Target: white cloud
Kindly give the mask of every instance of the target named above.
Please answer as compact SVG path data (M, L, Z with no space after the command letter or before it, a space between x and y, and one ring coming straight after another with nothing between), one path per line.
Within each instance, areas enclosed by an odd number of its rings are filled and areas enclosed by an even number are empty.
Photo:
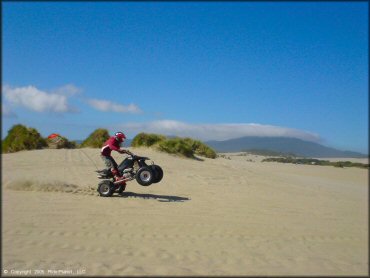
M105 112L110 112L127 113L131 113L135 114L140 113L142 112L140 108L137 106L133 104L127 105L127 106L119 104L114 103L110 101L105 100L93 99L88 99L87 102L89 105L98 110Z
M82 92L81 88L79 88L72 84L68 84L54 90L53 93L68 96L74 96Z
M53 112L60 113L69 112L73 112L74 110L68 103L68 96L56 93L48 93L44 91L40 90L33 86L20 87L16 88L12 88L9 86L3 86L3 91L5 95L6 100L10 103L16 105L25 107L33 111L40 112Z
M125 132L135 134L141 132L154 133L158 133L166 135L172 135L196 138L202 140L225 140L247 136L272 137L291 137L314 142L320 142L321 140L320 135L301 130L284 127L251 123L221 124L190 124L182 122L170 120L159 120L161 121L156 121L144 123L129 123L118 126Z
M16 118L17 116L9 107L4 105L3 103L2 105L2 116L6 118Z

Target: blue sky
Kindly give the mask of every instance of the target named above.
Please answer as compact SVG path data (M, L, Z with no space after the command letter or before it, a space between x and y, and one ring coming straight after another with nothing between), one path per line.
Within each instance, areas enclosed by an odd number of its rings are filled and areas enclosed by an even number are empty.
M341 149L368 152L368 2L117 2L3 2L2 25L3 30L2 51L3 82L2 87L2 131L4 137L11 126L18 123L37 128L44 137L55 131L72 140L85 138L96 128L107 128L111 133L120 129L131 138L140 131L221 140L249 135L270 136L289 136L317 142Z

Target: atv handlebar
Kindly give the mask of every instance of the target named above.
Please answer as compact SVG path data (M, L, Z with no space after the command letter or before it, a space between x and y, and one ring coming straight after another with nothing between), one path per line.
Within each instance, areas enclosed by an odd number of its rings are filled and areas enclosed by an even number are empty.
M131 156L135 156L132 152L128 151L118 151L122 154L126 154Z

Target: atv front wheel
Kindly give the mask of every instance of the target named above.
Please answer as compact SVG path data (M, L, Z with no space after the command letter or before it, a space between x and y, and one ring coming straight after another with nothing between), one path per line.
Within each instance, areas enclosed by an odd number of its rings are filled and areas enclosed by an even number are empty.
M136 180L140 185L145 186L149 186L153 181L153 177L154 177L152 169L146 166L144 166L139 169L136 174Z
M154 174L153 183L157 183L161 181L163 177L163 171L161 167L157 165L151 165L152 170Z
M111 197L114 192L114 185L111 181L107 180L105 180L99 183L97 191L98 191L100 196L105 197Z

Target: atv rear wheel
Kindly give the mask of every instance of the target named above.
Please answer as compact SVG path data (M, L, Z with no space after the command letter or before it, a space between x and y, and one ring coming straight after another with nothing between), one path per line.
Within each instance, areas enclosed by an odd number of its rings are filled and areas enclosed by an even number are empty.
M107 180L105 180L99 183L97 191L98 191L100 196L105 197L111 197L114 192L114 185L111 181Z
M144 166L139 169L136 174L136 180L140 185L144 186L148 186L151 184L152 184L154 176L153 173L152 169L146 166Z

